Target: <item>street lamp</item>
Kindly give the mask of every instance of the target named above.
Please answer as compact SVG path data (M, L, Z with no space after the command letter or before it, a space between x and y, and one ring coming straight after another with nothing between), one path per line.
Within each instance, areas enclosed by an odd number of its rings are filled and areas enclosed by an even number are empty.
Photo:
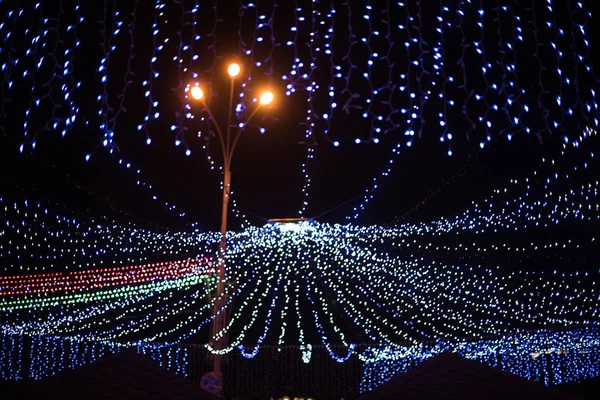
M228 67L228 73L231 78L235 78L236 77L240 74L241 70L241 68L239 64L235 63L231 63Z
M191 88L191 95L193 99L198 100L202 100L204 96L204 92L203 91L200 87L196 86Z
M225 303L224 287L225 283L225 258L227 247L226 236L227 228L228 205L231 191L231 171L230 171L232 156L239 138L247 125L259 109L272 103L275 95L269 91L262 92L259 98L258 105L245 122L239 125L235 136L231 138L231 123L233 104L233 96L235 80L241 73L241 66L236 63L231 63L226 70L230 78L230 91L228 116L226 130L224 135L208 105L204 91L197 83L188 88L191 98L201 102L212 120L217 132L223 153L223 171L224 169L222 200L221 231L221 238L219 252L219 263L216 270L217 278L217 287L216 300L213 311L215 315L211 331L211 337L215 337L227 324L227 317L226 312L216 313ZM222 355L214 355L214 372L221 374ZM211 344L218 350L224 347L227 341L226 334L222 338Z
M269 91L265 91L267 92L262 93L259 100L261 105L267 105L271 103L273 101L274 97L273 93Z

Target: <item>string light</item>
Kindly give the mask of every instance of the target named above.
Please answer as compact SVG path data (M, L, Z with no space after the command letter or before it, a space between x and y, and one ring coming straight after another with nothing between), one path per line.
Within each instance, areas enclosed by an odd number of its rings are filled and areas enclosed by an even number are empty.
M367 346L358 351L358 357L363 364L363 374L359 389L362 394L383 384L398 374L410 370L422 362L443 352L453 352L528 379L538 380L547 385L552 385L581 380L598 376L598 347L600 343L597 328L556 331L525 332L518 334L486 339L451 342L422 343L416 346ZM107 354L119 352L127 346L117 343L101 343L46 336L35 336L26 341L23 336L0 336L2 346L11 345L15 357L0 357L0 369L3 379L18 380L27 378L38 379L53 375L66 368L73 369L91 362ZM186 377L191 369L188 345L160 346L149 344L138 344L133 346L137 352L156 360L161 366ZM29 370L24 369L24 358L27 353ZM285 351L297 351L293 347Z
M359 342L387 343L416 342L425 338L461 340L464 336L499 335L523 327L597 325L598 270L587 268L571 271L499 268L496 258L485 255L501 250L508 256L526 251L538 254L594 246L594 237L573 241L563 235L557 239L533 240L528 244L490 243L469 235L532 228L547 232L555 226L573 220L585 223L599 219L598 184L593 174L595 131L588 130L568 144L564 143L557 157L545 159L532 174L499 190L453 217L420 223L403 223L389 227L326 224L305 221L297 224L271 224L228 234L228 275L237 277L237 285L227 287L228 299L217 312L232 312L229 322L213 339L228 335L229 346L211 352L223 354L239 348L248 359L257 355L262 344L276 331L276 341L283 346L291 335L297 335L304 359L309 359L314 339L322 343L337 362L349 359ZM116 225L106 231L102 224L43 212L49 220L33 218L28 228L55 220L76 232L87 232L78 247L86 249L86 241L102 239L122 247L119 241L133 232L141 243L153 243L139 252L158 251L166 246L190 246L197 257L137 267L44 275L37 277L10 277L0 282L6 295L0 298L0 308L9 322L4 332L67 333L77 338L108 342L116 339L144 343L165 340L171 345L191 337L214 319L215 314L209 312L212 302L198 305L198 294L206 289L206 276L220 236L212 233L189 233L166 236L150 231ZM39 204L3 202L23 218L45 209ZM123 311L106 325L90 321L108 318L110 305ZM465 233L466 241L448 242L448 236ZM191 309L197 310L189 318L179 321L177 315ZM36 297L24 299L18 296L28 284L27 293L37 293ZM53 316L44 318L36 310L54 309ZM341 344L346 353L332 352L332 346ZM281 325L280 331L272 324L276 314ZM25 225L8 223L17 232ZM158 334L152 331L158 323L164 328ZM72 291L57 291L72 283ZM228 309L235 299L235 311Z
M146 265L105 268L98 270L91 270L71 272L67 274L60 273L13 276L4 276L0 277L1 296L41 293L47 294L51 292L60 291L92 290L112 286L119 286L143 283L160 279L170 279L177 278L200 271L206 274L211 274L215 271L207 266L211 264L210 260L184 260L180 261L155 263Z
M356 220L384 179L391 174L396 155L424 133L438 136L452 154L452 138L466 125L466 135L485 148L495 135L510 138L522 132L540 135L550 132L572 139L572 133L586 125L597 128L597 80L589 59L590 47L588 28L592 15L579 0L556 4L550 0L532 8L520 2L504 6L477 1L463 1L450 5L443 2L425 9L420 2L368 2L361 5L293 2L294 21L282 29L285 47L275 39L274 22L285 8L272 6L270 16L250 0L240 2L238 31L240 58L246 76L235 112L239 120L254 97L247 82L264 74L272 85L274 59L289 67L281 76L286 85L286 94L306 97L305 141L308 153L302 168L304 181L301 217L306 213L310 185L309 164L319 140L325 140L337 146L350 140L362 143L379 143L383 134L396 133L387 166L374 180L350 217ZM7 8L2 28L3 120L24 126L22 150L36 148L38 135L43 131L59 131L63 136L80 123L102 131L101 147L115 154L122 118L129 102L137 102L129 88L140 85L149 107L137 129L146 133L145 143L151 144L151 123L163 117L174 128L174 140L189 156L192 152L184 133L192 129L193 112L183 95L173 111L160 98L159 88L168 71L177 69L176 93L181 94L187 82L201 80L210 84L218 59L215 35L220 16L217 5L212 6L212 13L202 12L198 2L172 4L159 0L147 4L139 1L125 5L102 4L101 57L93 78L99 90L91 96L97 100L97 115L81 114L82 85L89 83L75 78L78 66L73 63L87 40L79 33L89 17L76 1L71 12L60 17L38 2L22 8ZM357 112L368 124L368 137L345 138L342 132L332 132L335 120ZM24 121L4 111L6 102L12 100L15 88L29 88ZM132 62L138 36L151 37L151 52ZM333 45L335 26L348 25L348 42ZM153 12L152 24L144 33L135 16L145 12ZM532 87L520 87L516 72L526 68L530 71ZM113 90L111 71L119 71L123 84ZM496 31L496 47L487 45L487 31ZM124 51L127 62L114 64L114 53ZM16 23L25 17L38 22L37 28ZM431 35L424 27L424 20L435 20ZM425 109L436 109L437 118L425 118ZM543 70L552 71L553 80L542 80ZM449 49L458 47L462 52L456 58ZM256 22L246 25L241 21L253 17ZM168 26L179 21L179 28L171 30ZM547 54L539 50L546 47L552 50ZM532 42L533 52L524 44ZM216 167L208 154L211 169ZM19 49L14 43L27 43ZM86 153L89 161L94 151ZM400 16L392 21L389 15Z
M108 218L88 219L44 201L23 200L11 201L6 197L0 197L0 214L3 218L2 231L2 241L0 241L0 256L4 261L5 271L40 272L57 268L78 269L92 267L97 268L115 264L148 262L151 254L185 259L193 258L202 253L212 257L212 247L219 242L219 233L184 233L141 229L133 224L121 225ZM180 257L188 251L188 257Z
M443 242L451 235L544 230L571 220L585 223L599 219L598 182L587 167L596 162L592 145L598 127L595 74L591 66L588 32L590 15L579 1L528 8L523 2L491 6L482 0L430 7L435 27L430 36L422 26L429 15L422 3L374 2L336 6L335 2L293 2L294 19L285 35L285 47L277 43L273 26L277 7L268 15L248 0L240 1L239 43L245 78L235 111L240 122L251 103L272 101L256 97L247 83L262 74L272 81L274 58L282 56L287 96L301 96L307 107L303 122L307 157L302 167L304 182L300 217L307 213L310 183L309 165L322 138L337 146L348 142L377 144L387 133L393 145L385 170L375 178L349 219L357 219L391 170L397 155L423 135L434 135L452 156L454 135L462 130L483 149L497 136L553 133L564 141L560 156L543 162L533 175L511 184L455 216L419 223L403 223L387 227L307 223L291 226L250 227L228 234L227 275L239 279L222 294L228 298L216 313L232 313L228 324L211 339L228 336L228 346L219 350L206 346L215 355L239 350L245 358L254 358L269 338L284 346L289 337L297 337L303 362L310 362L313 346L319 341L336 361L343 362L358 353L365 365L364 392L442 350L451 350L548 384L597 375L598 266L587 266L569 273L553 270L506 270L486 259L456 259L456 253L504 251L514 253L590 245L596 239L535 241L513 247L507 243L485 244L471 238L459 244ZM1 374L3 379L41 378L58 372L68 357L70 369L125 346L134 346L176 372L186 374L187 353L171 346L195 335L216 317L210 310L218 299L198 300L216 283L205 275L220 238L218 233L175 233L154 231L105 219L97 221L55 210L40 202L2 199L1 255L6 271L47 272L37 277L13 276L0 279L0 312L3 322ZM2 80L2 120L23 126L22 147L34 149L41 131L59 131L63 137L76 123L90 125L102 133L101 146L113 155L118 149L119 119L131 99L128 86L141 86L149 107L138 128L150 146L152 122L164 118L172 128L175 145L192 154L184 134L194 121L183 86L196 98L213 92L210 83L218 58L215 33L220 20L216 2L208 25L200 24L199 2L175 3L154 0L151 55L139 63L147 69L134 70L136 16L148 5L138 0L127 9L106 0L103 4L100 64L93 73L97 115L82 115L80 81L75 80L73 60L88 39L77 37L87 16L78 6L60 18L38 4L6 11L6 21L0 25ZM180 100L175 112L159 101L161 81L176 67ZM335 118L353 117L355 112L368 125L368 135L333 131ZM24 85L28 94L23 121L5 113L5 106ZM113 93L116 43L129 54L119 92ZM583 327L588 331L522 333L524 327ZM349 40L333 52L334 33L340 24L347 21ZM24 334L32 337L30 371L23 369ZM541 371L567 359L585 367L567 366L551 377ZM518 74L527 67L534 77L527 88L519 86ZM167 29L167 15L179 15L180 27L175 35ZM516 333L499 339L465 342L463 338ZM358 342L375 342L389 347L358 350ZM511 348L521 361L497 358ZM22 14L39 24L34 28L21 26ZM243 29L241 18L255 18L249 33ZM202 75L208 86L185 86ZM489 28L495 28L497 46L489 46ZM158 253L169 261L147 264ZM76 272L65 274L53 272L61 265ZM277 47L292 49L293 56L278 54ZM103 268L108 263L145 266ZM542 70L550 70L554 83L543 79ZM556 16L568 9L569 24ZM190 22L192 37L184 36L183 27ZM458 59L448 47L460 43ZM133 164L120 157L118 163L128 169ZM434 345L424 346L422 339L437 339ZM429 108L437 110L435 118L426 118ZM571 153L578 156L574 163L565 162ZM15 356L6 356L9 349L19 349ZM207 47L195 43L207 38ZM209 119L198 113L202 125ZM345 351L332 351L339 344Z
M541 331L475 341L446 342L408 347L369 348L359 355L364 364L364 372L360 387L361 393L369 391L385 383L398 374L406 372L422 362L443 352L453 352L528 379L538 380L547 385L554 385L596 377L600 372L597 362L598 358L599 333L597 327L581 330L565 331L559 332Z

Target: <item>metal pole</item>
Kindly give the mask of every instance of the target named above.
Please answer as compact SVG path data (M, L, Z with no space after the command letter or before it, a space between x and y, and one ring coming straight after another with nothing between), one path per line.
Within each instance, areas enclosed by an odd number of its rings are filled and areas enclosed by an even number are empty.
M215 316L212 326L211 333L212 339L223 330L228 323L228 314L226 310L219 311L227 301L227 295L225 295L225 286L227 279L226 274L227 228L228 206L231 190L231 173L230 171L232 155L238 140L244 130L245 126L252 118L261 106L258 106L243 125L239 129L235 138L231 139L231 122L233 110L233 99L235 78L233 75L230 84L229 107L228 113L226 135L224 136L206 102L205 107L217 129L222 147L224 166L223 191L222 204L221 233L221 239L219 249L219 255L218 266L216 270L217 288L216 299L213 312ZM222 374L222 364L226 357L225 355L214 354L214 372ZM227 334L223 334L220 339L216 340L212 345L216 350L222 350L226 345L228 341Z
M225 269L227 245L226 237L227 229L228 205L230 196L230 171L231 157L233 150L231 143L231 123L233 103L234 79L232 78L230 82L229 104L227 124L223 158L224 164L223 195L222 202L221 237L219 252L219 264L217 270L217 289L215 306L214 311L216 315L213 325L213 337L221 331L227 324L227 313L225 309L217 315L218 310L225 304L224 291L226 277L225 274ZM225 356L217 354L214 357L214 371L218 373L222 373L222 362ZM215 343L217 351L221 349L227 344L227 335L225 334Z
M214 312L216 316L213 322L212 336L213 337L225 327L226 323L227 314L224 310L220 314L216 314L226 301L224 297L224 290L226 277L225 274L225 258L227 247L226 235L227 229L228 204L230 196L230 171L228 163L226 161L224 171L222 209L221 232L221 239L219 251L219 264L216 271L217 285L216 301L214 308ZM224 356L218 354L214 356L214 371L218 373L222 373L222 363ZM215 343L215 348L218 350L222 349L227 342L227 337L225 335Z

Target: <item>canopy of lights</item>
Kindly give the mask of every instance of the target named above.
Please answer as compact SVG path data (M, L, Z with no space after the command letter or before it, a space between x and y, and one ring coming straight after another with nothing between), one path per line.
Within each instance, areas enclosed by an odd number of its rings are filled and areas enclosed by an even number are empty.
M104 218L94 219L45 200L0 196L0 339L1 343L0 372L3 379L41 378L132 346L179 373L186 374L187 351L179 345L199 340L210 343L227 336L225 348L205 347L219 356L238 350L245 358L254 358L265 345L295 345L307 364L315 345L324 346L336 362L359 356L365 367L361 390L367 391L441 351L454 351L526 377L552 384L598 375L600 274L599 265L559 265L554 258L562 252L591 252L597 245L594 234L600 215L597 171L597 81L591 62L588 29L592 17L582 2L570 1L533 8L531 1L437 1L435 6L417 1L240 1L237 12L242 91L234 104L238 127L262 98L251 80L261 77L274 93L306 100L305 141L307 157L301 168L304 179L298 216L305 216L309 202L311 164L318 143L349 146L369 144L390 146L390 161L340 225L315 221L251 226L227 234L226 283L222 300L212 295L217 284L214 266L221 235L216 232L153 230ZM87 160L105 150L125 169L130 169L153 199L168 197L141 179L141 171L119 151L118 143L128 103L145 104L134 131L150 146L158 119L167 121L174 146L190 157L189 133L195 125L208 146L211 116L194 110L187 94L193 81L205 82L200 97L208 96L218 58L215 33L223 11L216 2L154 0L122 2L105 0L93 5L67 0L58 9L37 1L4 7L0 29L1 123L21 125L20 152L41 151L38 138L58 132L64 138L84 126L102 133L97 145L81 156ZM523 178L515 179L454 215L430 221L361 226L359 217L393 168L395 159L426 135L437 137L449 156L453 154L453 136L464 135L484 150L495 139L527 135L553 135L561 140L561 151L540 160L539 167ZM91 73L85 69L95 60L82 61L89 30L98 30L101 54ZM366 125L352 135L334 130L335 121L351 115ZM209 324L221 313L229 315L227 325L207 339ZM186 214L167 200L164 208L185 220ZM162 100L160 86L172 85L173 98ZM262 133L269 128L268 113L254 127ZM577 227L578 235L560 233L563 226ZM220 164L207 153L210 169L221 170ZM93 110L81 100L92 95ZM22 362L30 352L28 368Z
M388 226L331 225L311 221L267 225L230 233L226 260L228 281L224 306L216 312L230 314L229 323L211 339L228 336L228 347L208 350L221 354L239 350L247 358L255 357L263 344L297 345L305 362L310 362L312 345L324 345L335 360L343 362L356 353L363 358L367 367L365 390L428 357L448 349L486 360L503 352L516 351L529 362L513 361L501 366L519 374L554 382L593 374L598 339L599 268L549 269L547 265L560 250L588 251L596 246L593 234L578 242L559 234L552 240L507 243L485 240L496 232L542 231L550 235L565 224L594 225L600 217L595 153L589 149L597 145L596 131L585 130L576 145L565 145L556 158L546 159L526 178L515 180L454 216L424 223L404 223ZM22 336L48 338L46 343L83 342L113 351L130 345L165 355L159 351L197 338L214 319L213 306L217 299L209 296L215 285L213 264L220 235L215 233L160 233L106 221L93 221L44 203L3 199L2 258L9 261L5 272L20 272L27 265L38 265L37 273L3 276L0 280L1 328L5 347ZM550 378L539 374L545 367L531 355L548 351L552 359L570 354L587 359L584 370L571 364L570 375ZM174 260L152 263L143 260L157 254L168 255ZM127 260L129 264L96 268L110 259ZM56 265L69 266L67 271L51 272ZM370 343L378 344L361 351L357 344ZM423 340L438 340L438 344L423 347ZM524 266L519 265L520 254L529 254ZM505 265L497 264L498 253L505 255ZM57 372L43 363L44 374ZM95 347L75 347L88 352ZM478 341L464 341L468 338L482 338Z

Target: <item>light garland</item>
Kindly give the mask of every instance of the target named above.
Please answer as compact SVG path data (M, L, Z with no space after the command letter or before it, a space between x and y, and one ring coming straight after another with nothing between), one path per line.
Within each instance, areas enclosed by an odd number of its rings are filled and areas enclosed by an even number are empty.
M71 295L67 295L54 297L33 299L29 300L6 300L0 301L0 311L4 312L28 308L37 308L50 307L56 304L71 304L83 302L116 298L129 293L146 293L163 288L171 288L190 283L197 283L207 279L202 276L192 276L178 279L130 287L126 287L105 291L100 291L89 293L78 293Z
M600 372L598 365L600 339L597 328L559 332L543 331L524 333L492 339L474 341L438 342L434 344L403 347L370 348L359 355L364 364L364 372L360 390L364 393L382 385L393 377L409 370L422 362L443 352L453 352L528 379L538 380L547 385L554 385L598 376Z
M228 337L228 346L218 351L207 345L209 351L223 355L237 348L249 359L256 356L264 342L274 341L282 345L299 340L303 360L310 360L311 346L320 342L339 363L348 359L361 342L383 343L416 342L427 338L460 340L466 336L498 335L526 328L598 326L598 270L586 268L566 273L557 268L506 270L485 254L501 250L518 259L522 252L555 254L594 245L594 238L532 239L529 244L487 243L481 233L533 229L548 233L553 227L575 219L586 224L599 218L595 177L589 172L596 161L592 150L597 136L589 129L577 140L564 145L559 158L546 160L539 169L521 182L511 181L510 189L495 190L490 197L454 217L417 224L404 223L388 227L324 224L313 222L256 227L228 233L227 276L237 277L235 285L228 285L228 299L218 311L232 313L228 324L210 340ZM7 317L4 333L55 334L100 342L147 343L164 339L163 347L189 339L214 319L210 303L198 302L206 281L202 274L211 269L199 266L209 258L199 258L130 268L78 271L67 275L9 278L0 281L7 295L0 301L0 309ZM159 249L169 243L153 232L115 225L98 231L99 237L117 244L132 233L143 243L148 235ZM212 253L220 236L212 233L168 235L173 241ZM77 231L93 232L94 223L48 214L49 218ZM73 279L73 290L57 296L52 292L62 290ZM36 310L55 310L46 318ZM346 349L344 353L332 352L336 344ZM79 292L103 287L111 290ZM110 307L122 310L115 316ZM87 246L84 239L77 246Z
M0 246L0 258L3 258L5 271L38 272L53 270L60 266L65 269L82 269L103 267L107 264L140 263L148 262L151 254L159 254L164 258L179 257L187 252L190 259L202 254L212 254L214 245L218 244L220 237L218 232L202 233L170 232L166 231L160 232L142 229L132 224L123 225L107 218L91 219L60 209L46 202L26 200L12 201L5 197L0 197L0 213L3 217Z
M279 4L268 12L252 2L241 0L238 36L247 76L235 108L238 121L256 100L247 83L263 75L273 84L275 58L282 59L285 94L305 101L304 132L307 157L301 168L304 180L300 216L306 216L311 185L310 168L317 144L324 140L334 144L392 142L390 159L347 218L356 221L384 179L390 175L396 157L424 134L436 136L452 156L454 135L463 130L485 150L496 136L511 139L517 134L556 135L564 140L559 169L553 157L522 182L515 182L451 218L388 227L302 223L289 230L282 226L249 227L228 235L227 275L240 279L227 289L230 297L217 312L232 314L228 324L211 340L228 337L228 347L210 352L221 355L236 349L252 359L270 339L282 346L297 336L304 363L311 359L312 346L320 342L337 362L344 362L357 351L356 343L370 341L391 346L404 341L415 343L427 338L458 341L467 336L497 335L532 328L587 326L594 330L598 323L598 265L586 265L565 274L556 260L542 271L527 268L508 270L488 253L554 252L593 245L595 238L534 240L524 244L484 243L483 234L544 230L569 222L588 223L599 219L598 182L588 167L596 162L593 147L598 125L595 74L591 66L588 31L591 15L578 1L531 7L522 2L490 6L482 0L424 8L422 2L373 2L337 6L335 2ZM196 334L216 316L209 311L215 299L200 305L199 296L212 288L199 263L214 256L220 234L158 232L105 219L96 221L60 211L40 202L2 199L1 255L5 271L49 272L39 277L0 278L0 311L3 334L60 335L86 342L93 359L119 343L145 345L159 339L167 342L151 351L167 351L169 367L181 372L180 356L165 349ZM57 131L63 136L83 124L102 133L100 146L115 155L126 105L133 101L130 86L141 87L149 106L138 127L151 146L154 121L168 121L175 145L192 154L185 132L193 128L208 147L207 115L194 115L184 93L189 81L212 78L217 62L216 31L220 16L216 3L209 14L198 2L170 3L159 0L122 5L106 1L102 3L100 62L89 81L77 81L74 63L88 39L78 37L91 19L78 3L64 16L37 3L7 10L0 28L2 83L2 124L23 125L21 151L36 149L41 131ZM151 54L140 54L141 63L133 63L138 13L153 12ZM50 354L50 361L34 360L31 377L43 377L60 368L52 361L66 356L49 335L34 344ZM367 134L350 138L333 129L341 116L352 119L356 110ZM179 102L170 110L158 88L176 69ZM92 83L100 88L95 93L97 115L84 115L79 106L83 92ZM14 380L24 376L21 352L3 362L2 375ZM281 11L296 16L285 35L285 46L279 46L275 29ZM6 105L18 93L30 93L23 101L24 117L6 113ZM137 269L109 270L104 265L147 264L157 253L169 260ZM333 46L334 35L345 22L349 39L346 46ZM517 78L527 66L534 78L525 89ZM180 25L175 34L169 30L167 16L176 15ZM122 46L128 62L117 66L114 56ZM546 337L542 334L526 338L528 350ZM117 163L140 174L131 162L119 157ZM14 335L1 346L21 347ZM540 371L532 366L524 375L540 378ZM503 359L499 366L512 371L519 368ZM161 197L164 208L186 216ZM399 363L388 370L405 371L410 363ZM121 76L124 82L113 94L114 78ZM53 271L59 267L76 271L64 276ZM413 363L428 357L421 352L411 358ZM427 19L433 21L433 32L423 29ZM490 46L489 32L496 31L495 46ZM331 349L340 343L346 351L339 354ZM254 18L247 31L241 19ZM291 49L292 56L279 53L279 47ZM24 28L24 17L37 25ZM440 343L429 355L449 346ZM459 42L462 52L448 51ZM435 109L437 117L428 118L428 109ZM218 168L208 154L210 168ZM589 363L592 356L576 356Z
M302 168L304 179L300 216L306 215L310 184L309 165L318 142L325 140L336 146L346 142L363 143L391 142L391 156L384 170L375 179L349 217L356 220L385 178L391 174L395 157L424 133L439 137L452 156L453 135L462 130L484 148L498 135L510 139L521 132L540 136L549 133L574 139L570 134L587 126L598 128L596 92L598 84L590 59L589 26L592 16L580 0L557 4L551 0L530 6L523 2L494 6L481 1L463 1L451 5L440 2L425 8L421 3L369 1L365 4L310 3L302 0L284 4L275 3L269 10L253 1L239 1L238 21L228 21L238 26L239 47L247 72L236 108L238 123L255 99L247 82L264 76L269 84L276 84L272 77L278 73L286 86L285 94L306 99L305 134L308 153ZM77 0L69 11L59 15L39 2L6 8L0 28L3 50L0 54L3 98L0 114L4 122L23 127L21 151L36 149L38 136L44 131L60 131L62 136L82 125L101 131L100 147L115 155L120 131L129 129L121 122L128 106L137 102L132 87L141 88L149 108L137 126L151 146L153 122L163 118L171 126L175 146L181 146L189 156L192 148L184 134L192 130L208 141L208 116L199 114L201 129L192 125L194 116L183 92L188 83L200 79L210 84L219 58L215 37L222 15L217 4L210 8L197 2L172 4L161 0L114 5L107 0L93 8L82 8ZM80 80L76 61L89 38L80 33L96 22L87 14L100 12L101 48L100 61L92 77ZM368 135L349 137L333 129L340 118L353 118L355 110ZM178 94L179 102L162 101L161 86L170 75L178 77L174 89ZM92 96L97 101L97 115L86 115L80 106L84 91L88 96L93 84L96 88ZM6 113L6 102L16 100L16 92L30 94L16 105L26 113ZM144 31L136 17L147 12L154 17L151 26ZM149 52L133 52L139 40L152 37ZM530 70L527 89L516 77L523 70ZM122 51L127 62L114 63L115 53ZM336 40L345 24L348 41ZM437 117L426 118L426 110L435 108ZM427 20L433 21L431 32L424 28ZM37 22L31 26L19 23L24 19ZM275 31L276 21L289 21ZM207 152L210 168L217 168ZM115 86L113 80L121 79L123 83ZM544 71L552 75L545 80Z
M476 340L465 340L454 342L440 341L407 346L368 346L357 349L358 357L363 365L363 374L359 390L362 394L380 386L399 373L408 371L422 362L443 352L450 351L528 379L538 380L546 385L553 385L596 377L600 372L598 366L600 339L598 328L573 330L525 332L505 336ZM148 356L165 368L188 377L193 367L190 363L190 349L187 345L163 346L144 344L123 346L119 343L100 343L45 336L27 338L22 336L0 336L0 342L4 349L8 343L12 351L1 353L15 356L0 358L0 369L3 379L17 380L30 378L35 380L54 375L64 369L72 369L91 362L106 354L118 352L127 347L133 347L141 354ZM285 351L298 351L294 347Z
M0 277L0 296L18 295L38 293L46 294L57 291L93 290L111 286L119 286L136 284L154 281L158 279L173 279L200 272L207 274L213 274L215 269L208 267L213 263L206 259L196 259L194 260L184 260L172 262L165 262L136 266L130 266L71 272L67 274L60 273L31 275L9 276Z

